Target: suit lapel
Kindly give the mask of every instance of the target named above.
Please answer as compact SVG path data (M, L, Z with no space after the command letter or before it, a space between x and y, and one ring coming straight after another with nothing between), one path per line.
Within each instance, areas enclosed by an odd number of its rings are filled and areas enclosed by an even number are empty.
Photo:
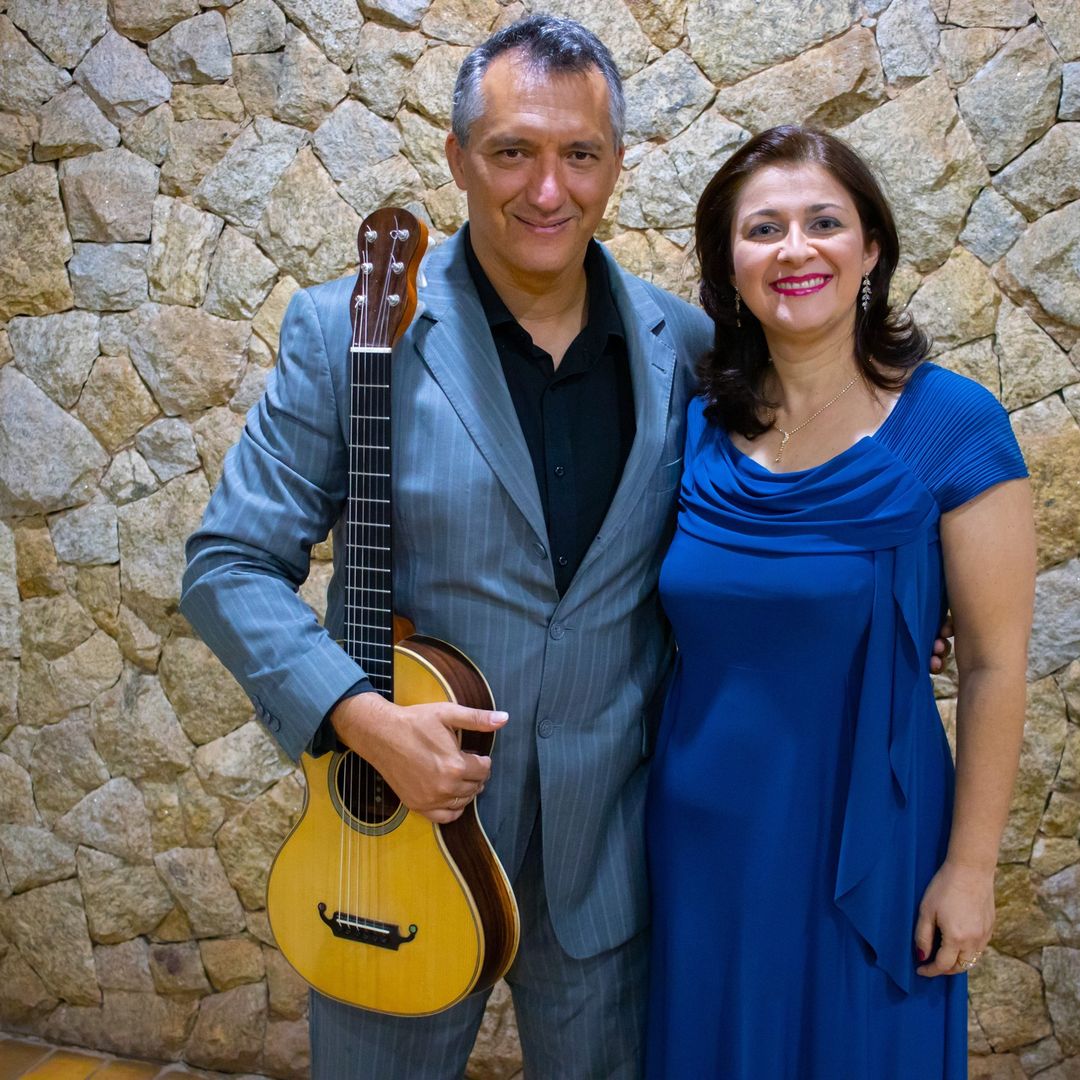
M531 460L486 319L466 265L460 231L434 251L424 267L427 281L422 293L423 311L418 315L414 339L417 350L469 434L505 490L543 543L547 544L547 531Z
M606 251L614 298L623 323L634 395L636 431L634 441L614 497L596 539L590 547L574 579L578 581L588 569L590 564L624 524L641 501L658 464L665 439L676 358L674 349L664 332L665 315L643 283L623 270Z

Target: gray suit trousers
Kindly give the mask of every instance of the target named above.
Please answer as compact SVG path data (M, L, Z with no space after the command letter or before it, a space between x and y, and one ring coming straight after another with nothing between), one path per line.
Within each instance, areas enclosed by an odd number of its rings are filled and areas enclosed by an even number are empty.
M638 1080L644 1056L642 1047L647 984L648 931L642 931L618 947L582 960L570 956L560 946L549 916L543 880L542 847L538 819L514 888L521 905L522 935L520 951L508 975L525 1061L526 1080ZM312 1080L461 1080L482 1019L488 994L476 994L446 1012L431 1017L407 1018L384 1016L343 1005L312 992L311 1001Z

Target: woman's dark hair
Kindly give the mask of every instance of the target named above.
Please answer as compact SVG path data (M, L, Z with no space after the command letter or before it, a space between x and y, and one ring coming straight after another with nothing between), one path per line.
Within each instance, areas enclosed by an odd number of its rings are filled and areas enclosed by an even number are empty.
M896 389L906 380L906 371L925 359L931 342L906 312L893 312L888 303L889 286L899 258L898 236L890 207L869 166L843 140L818 130L786 124L762 132L738 149L710 181L699 200L696 215L696 250L701 268L700 300L715 325L714 346L699 365L700 392L706 400L706 415L726 429L752 439L771 427L763 418L777 405L767 399L762 388L770 357L761 325L744 304L737 320L733 285L732 228L738 198L749 177L766 166L820 165L848 191L856 206L866 239L877 241L881 254L870 276L871 296L867 310L857 303L853 348L859 368L868 382L885 389ZM885 374L871 360L896 371L898 375Z

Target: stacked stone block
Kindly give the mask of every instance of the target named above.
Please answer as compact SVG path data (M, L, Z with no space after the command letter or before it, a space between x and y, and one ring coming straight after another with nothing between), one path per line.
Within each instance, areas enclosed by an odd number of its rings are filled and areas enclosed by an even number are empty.
M176 612L184 545L274 361L282 313L294 290L352 270L358 221L381 204L404 204L429 223L436 241L462 224L466 208L442 158L452 82L462 56L493 29L536 7L581 18L610 45L628 86L626 169L600 231L627 268L689 297L696 287L691 228L697 195L716 169L751 133L778 122L811 122L845 136L879 169L896 208L904 252L894 291L935 335L935 359L984 383L1007 407L1035 480L1039 570L1025 742L1012 813L1001 852L995 941L971 979L972 1076L1064 1080L1080 1076L1080 8L1075 0L585 0L0 0L0 889L0 1028L123 1053L285 1078L306 1076L306 993L272 943L263 898L268 863L303 802L300 779L253 717L250 703ZM507 993L498 988L469 1075L508 1079L521 1069ZM301 595L320 611L330 566L323 544ZM937 680L944 722L954 721L955 674Z

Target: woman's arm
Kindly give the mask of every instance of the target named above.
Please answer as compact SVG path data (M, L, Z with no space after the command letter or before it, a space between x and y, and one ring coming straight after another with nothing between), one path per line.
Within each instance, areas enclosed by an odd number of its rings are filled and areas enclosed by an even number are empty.
M957 708L957 778L953 821L946 859L924 893L915 933L915 945L920 961L932 957L936 931L941 939L937 954L917 969L924 977L963 971L958 959L972 960L989 942L994 920L993 885L999 842L1007 819L1023 733L1026 695L1025 676L1034 597L1035 543L1030 485L1027 480L1012 480L994 486L941 518L941 533L947 589L956 631L956 660L959 677Z

